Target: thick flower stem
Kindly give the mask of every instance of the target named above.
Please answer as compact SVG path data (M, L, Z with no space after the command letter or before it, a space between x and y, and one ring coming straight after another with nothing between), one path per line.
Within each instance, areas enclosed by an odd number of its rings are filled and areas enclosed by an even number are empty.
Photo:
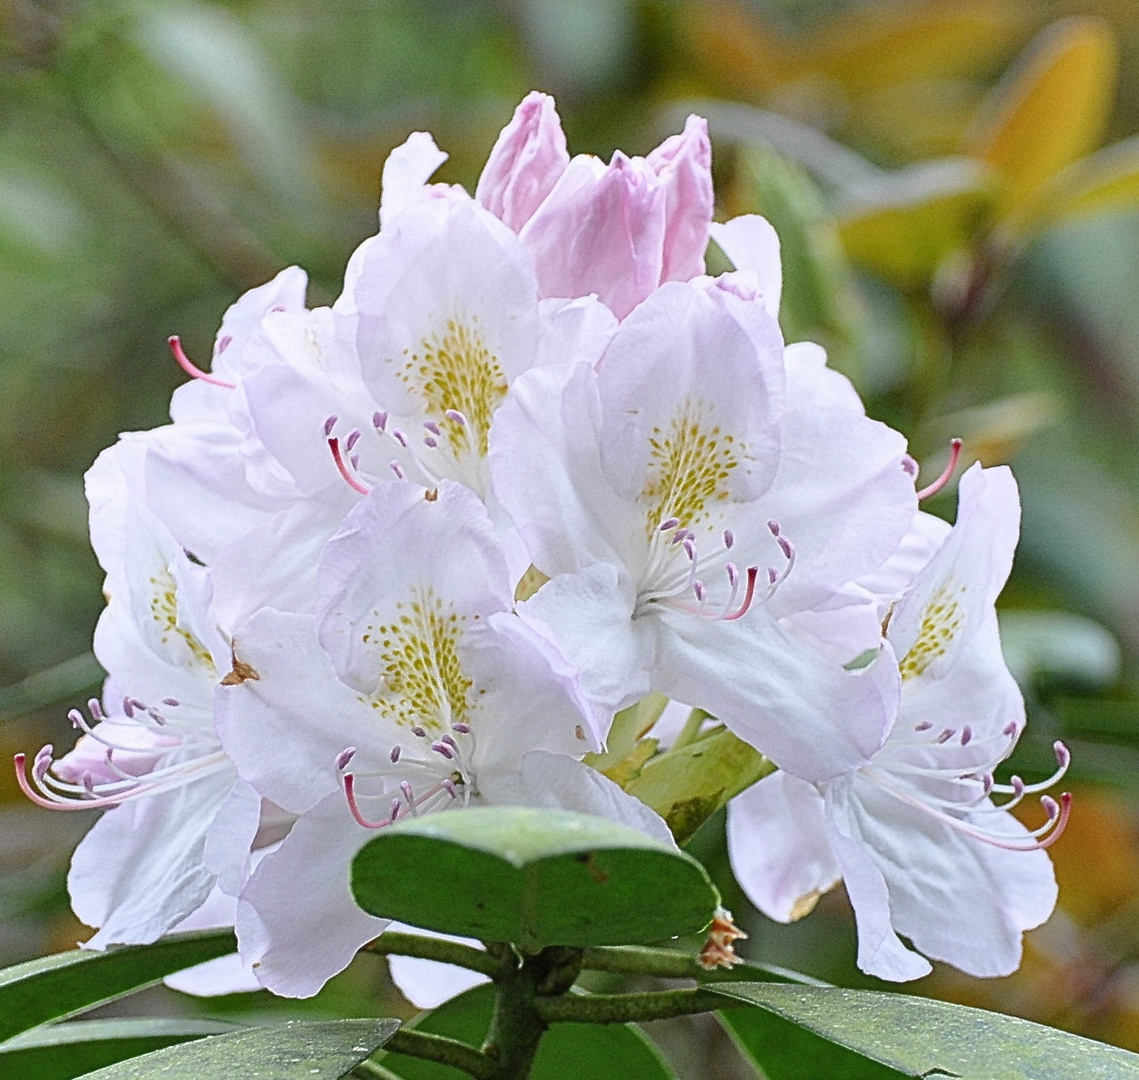
M494 978L503 972L503 960L492 953L463 944L417 934L386 931L365 947L365 951L386 955L404 955L446 963L477 971Z
M538 999L536 1003L537 1012L546 1024L560 1022L605 1024L649 1021L716 1010L725 1006L725 998L698 988L627 994L578 994Z
M499 1080L504 1076L497 1063L486 1054L455 1039L401 1028L384 1045L384 1050L455 1067L478 1080Z
M635 946L584 948L581 963L582 969L617 974L649 976L660 978L693 979L703 983L722 981L739 981L740 975L729 968L706 969L700 965L697 954L671 949Z

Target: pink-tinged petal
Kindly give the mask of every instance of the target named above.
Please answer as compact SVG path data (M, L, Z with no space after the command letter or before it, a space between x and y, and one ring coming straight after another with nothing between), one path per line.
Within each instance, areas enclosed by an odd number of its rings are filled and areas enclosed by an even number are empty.
M387 226L395 215L425 197L425 188L430 177L449 156L437 147L431 135L426 132L413 132L406 141L391 152L385 162L382 172L382 190L379 214L381 227Z
M539 302L541 330L536 365L546 365L580 362L593 366L597 364L617 329L618 323L611 311L593 295L571 299L549 299Z
M745 214L722 223L713 223L711 227L712 237L737 270L747 270L755 275L762 299L763 309L774 319L779 318L779 297L782 292L782 265L779 255L779 238L769 221L758 214Z
M925 959L906 947L896 933L891 920L891 897L886 880L877 862L858 836L856 825L849 816L858 809L857 800L844 798L845 792L836 785L827 794L828 811L831 818L830 843L841 869L846 889L855 913L858 937L858 966L863 971L889 981L910 981L930 973L932 967Z
M593 700L613 711L641 698L651 689L649 671L653 657L651 628L633 620L635 597L633 583L612 563L598 563L577 573L560 575L548 582L518 609L524 618L536 619L548 627L561 652L579 671L583 689Z
M617 151L606 168L596 159L580 156L573 158L549 194L521 231L521 240L534 257L541 297L577 297L593 293L622 319L660 284L662 271L668 195L653 169L641 159L631 159Z
M835 406L844 408L863 416L865 411L857 392L846 376L828 367L826 351L820 346L811 342L798 342L786 346L784 356L787 378L787 407L794 410L822 406Z
M250 785L239 780L232 788L220 806L206 835L203 860L208 870L216 877L218 890L230 896L237 896L249 875L251 851L258 833L261 815L261 798Z
M727 816L727 840L733 874L749 898L767 917L786 923L808 914L819 896L828 891L840 880L841 872L829 845L823 799L815 786L781 771L768 775L729 802Z
M516 109L510 122L501 132L492 149L478 182L475 195L476 200L515 232L519 232L549 193L569 163L565 137L552 97L536 91L528 94Z
M112 944L141 944L155 941L201 905L214 886L214 877L205 866L204 855L207 833L235 778L227 770L157 795L133 800L106 812L76 849L67 880L74 912L82 922L101 929L86 945L97 950Z
M757 215L744 215L723 223L714 223L709 227L712 237L738 270L749 271L756 275L764 309L774 318L778 317L782 285L782 274L779 239L774 229L765 219Z
M359 695L339 679L327 654L321 649L312 617L263 609L238 628L234 641L235 655L257 675L235 685L219 686L214 699L218 736L241 777L262 795L291 813L305 813L329 794L343 801L335 759L348 745L368 746L378 739L383 753L396 741L394 730L387 727Z
M540 750L528 752L522 759L520 801L524 805L554 809L563 809L605 818L628 826L671 845L675 843L666 823L657 813L598 771L573 758Z
M461 967L413 957L390 955L388 959L392 980L408 1000L419 1009L426 1010L435 1008L466 990L490 981L486 975ZM437 933L393 921L386 927L389 931L409 933L481 948L481 943L473 939Z
M580 570L595 562L611 560L617 551L628 557L626 535L637 528L629 504L617 496L602 475L599 450L599 406L596 374L587 363L533 369L516 381L495 419L490 441L489 457L495 495L514 522L539 570L549 576Z
M686 281L704 273L704 259L714 207L714 196L711 169L711 149L706 120L694 115L688 117L683 133L669 137L646 157L646 161L657 173L666 191L665 228L661 281Z
M88 735L81 736L74 747L53 765L52 772L61 779L70 783L82 783L84 775L89 775L95 784L114 782L120 779L123 772L133 776L139 776L151 771L162 756L178 743L177 738L157 732L151 728L120 718L112 717L97 726L98 739ZM130 750L116 750L113 754L114 769L106 760L108 742L117 747L130 747Z
M960 479L958 523L926 567L918 574L908 592L896 606L889 627L889 638L901 660L904 675L943 679L951 670L961 648L976 632L982 622L993 618L993 605L1009 573L1019 532L1020 506L1016 482L1007 467L984 469L975 464Z
M795 568L768 604L777 617L816 607L846 582L876 568L895 550L911 523L917 508L912 482L901 466L906 444L902 435L845 407L819 406L791 411L785 416L783 450L777 475L762 505L762 514L776 520L797 551Z
M732 499L755 499L767 489L778 466L784 383L783 344L778 325L757 308L730 295L680 283L663 285L622 324L597 368L602 416L600 436L602 466L613 488L629 500L641 496L650 469L661 464L665 439L679 446L684 430L694 425L708 444L736 462L723 484Z
M848 672L808 642L795 638L760 610L733 623L671 613L660 619L652 686L672 698L693 702L715 715L735 733L787 771L808 781L819 782L864 766L883 742L897 709L897 670L880 659L861 672Z
M236 381L246 373L245 345L251 337L257 333L262 319L270 312L279 311L298 313L305 311L308 278L301 268L293 266L282 270L268 283L250 290L225 312L214 346L213 372L230 381Z
M342 678L364 694L373 692L383 667L380 658L385 649L380 623L402 617L396 605L442 603L462 619L481 618L512 606L509 575L501 544L485 507L472 491L451 481L442 482L427 499L423 488L410 482L392 481L377 486L347 515L339 531L326 546L319 565L316 603L320 638Z
M361 946L381 933L389 923L368 915L355 904L350 887L350 865L356 853L374 834L353 822L342 795L330 796L298 820L279 848L261 861L239 898L236 926L241 957L253 968L261 985L284 997L308 997L318 992L327 980L347 967Z

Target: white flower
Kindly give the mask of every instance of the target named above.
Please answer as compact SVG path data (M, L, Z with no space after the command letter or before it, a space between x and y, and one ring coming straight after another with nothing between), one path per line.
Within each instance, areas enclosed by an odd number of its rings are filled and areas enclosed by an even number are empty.
M730 803L728 833L734 872L751 899L770 916L785 922L808 912L820 894L843 878L857 917L860 968L885 979L904 980L927 974L931 965L899 940L903 933L921 953L982 977L1007 974L1019 966L1022 933L1046 920L1055 904L1056 885L1045 849L1064 830L1070 797L1042 798L1047 817L1041 828L1029 832L1007 811L1029 794L1044 790L1063 774L1069 755L1057 743L1058 774L1039 785L995 784L992 771L1009 755L1025 723L1022 697L1001 656L994 602L1009 573L1018 530L1019 504L1015 482L1006 467L984 470L976 465L961 478L959 520L931 560L917 575L888 618L888 641L901 673L902 691L897 718L883 747L861 768L816 786L783 772L767 777Z

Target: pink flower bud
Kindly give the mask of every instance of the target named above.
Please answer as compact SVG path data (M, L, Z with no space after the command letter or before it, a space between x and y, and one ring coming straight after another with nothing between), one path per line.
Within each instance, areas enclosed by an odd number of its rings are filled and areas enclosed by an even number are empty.
M683 133L669 137L646 158L648 164L653 168L666 192L666 223L661 281L687 280L704 273L704 258L713 211L714 198L711 171L711 147L707 131L707 121L693 114L688 119Z
M475 195L478 202L516 232L520 231L549 193L570 162L565 138L553 98L537 91L529 93L518 106L511 121L501 132L492 150L478 182Z

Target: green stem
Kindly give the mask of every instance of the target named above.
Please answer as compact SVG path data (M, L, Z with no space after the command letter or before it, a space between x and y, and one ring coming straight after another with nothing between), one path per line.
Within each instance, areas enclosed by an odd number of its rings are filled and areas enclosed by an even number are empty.
M350 1075L358 1080L401 1080L396 1074L375 1062L367 1060L357 1065Z
M477 1080L501 1080L502 1074L497 1064L486 1054L457 1040L401 1027L384 1045L383 1050L458 1068Z
M536 999L535 1004L536 1011L545 1023L566 1022L604 1024L648 1021L716 1010L725 1006L725 998L698 988L626 994L578 994Z
M700 708L693 708L680 732L672 744L671 749L679 748L695 741L700 732L702 726L705 721L712 718L712 714Z
M409 956L446 963L476 971L494 979L504 973L503 963L501 959L485 951L463 944L423 935L387 931L364 947L365 951L387 955L391 954Z

